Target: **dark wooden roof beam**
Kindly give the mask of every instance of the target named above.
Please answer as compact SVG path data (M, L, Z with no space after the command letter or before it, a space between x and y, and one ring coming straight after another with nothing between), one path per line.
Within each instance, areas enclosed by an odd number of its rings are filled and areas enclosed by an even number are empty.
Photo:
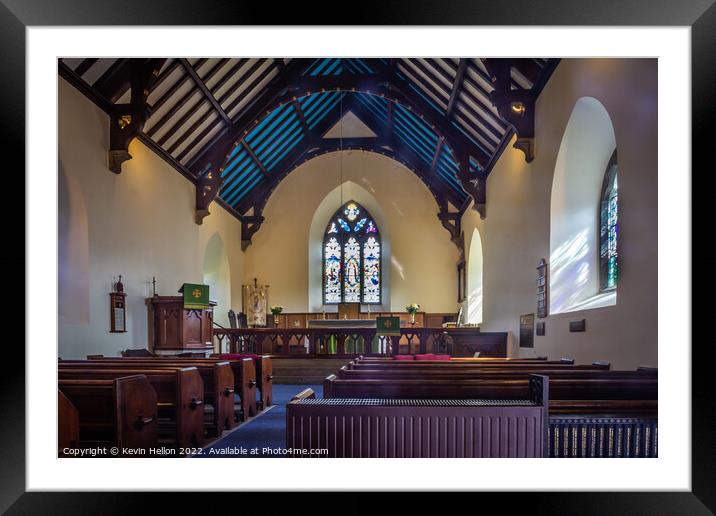
M462 88L462 85L467 67L468 59L462 58L459 63L452 89L448 103L446 113L446 117L450 117L455 106L456 101L458 98Z
M444 139L440 138L437 142L433 160L430 169L430 173L434 175L439 159L441 153L444 145Z
M231 122L229 118L217 100L207 87L205 81L208 81L218 70L223 64L220 66L215 66L209 73L205 79L200 78L192 65L185 58L181 58L180 61L195 83L202 92L204 96L218 113L224 121L225 123L230 124Z
M98 58L87 58L82 61L77 67L74 71L77 75L81 76L98 61Z
M178 111L182 109L187 102L194 96L197 90L197 86L195 85L177 101L167 113L160 118L146 133L149 137L153 137L161 127L163 127Z
M318 138L316 134L311 131L308 125L299 101L293 99L292 104L299 120L301 126L303 130L308 141L309 145L315 145Z
M512 59L512 66L518 70L523 76L533 84L537 81L539 77L542 72L542 68L532 59L527 59L524 58L520 59Z
M130 66L133 59L117 59L92 85L103 97L113 104L119 99L130 86L131 67Z
M234 122L231 129L218 135L207 145L193 157L187 165L192 170L202 169L212 154L211 150L217 145L222 149L230 149L234 143L247 133L251 126L256 124L259 117L266 113L274 104L275 99L285 90L290 82L307 65L304 59L293 59L289 64L285 66L284 71L276 76L266 87L263 91L254 97L234 118ZM220 151L213 155L221 155ZM227 108L227 112L232 111Z
M162 147L169 141L184 124L195 115L197 111L205 105L206 101L204 98L199 98L183 115L179 117L177 121L169 128L157 142Z
M264 63L262 60L256 60L242 75L239 79L232 84L219 98L219 103L223 105L225 101L231 97L238 89L243 87ZM251 87L244 87L242 93L227 106L225 110L227 113L231 112L236 105L249 93L257 83L254 79L253 85L248 85ZM262 77L265 77L271 70L271 65L264 70Z
M261 171L266 178L270 177L270 173L266 169L262 163L257 157L251 147L242 139L240 143L249 155L251 158Z

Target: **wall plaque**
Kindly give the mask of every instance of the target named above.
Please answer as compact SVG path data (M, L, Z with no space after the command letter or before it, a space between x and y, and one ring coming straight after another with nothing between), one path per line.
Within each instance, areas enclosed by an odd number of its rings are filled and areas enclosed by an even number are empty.
M534 332L535 314L526 314L520 316L520 329L519 346L521 347L534 348Z
M586 330L586 320L584 319L580 319L578 320L573 320L569 322L569 331L572 332L585 332Z
M126 293L122 292L112 292L109 294L110 298L110 333L121 333L126 332Z
M541 259L537 267L537 278L536 282L537 286L537 317L544 318L548 316L548 265L545 259Z
M465 260L461 260L457 265L458 285L458 303L463 303L466 299L466 265Z

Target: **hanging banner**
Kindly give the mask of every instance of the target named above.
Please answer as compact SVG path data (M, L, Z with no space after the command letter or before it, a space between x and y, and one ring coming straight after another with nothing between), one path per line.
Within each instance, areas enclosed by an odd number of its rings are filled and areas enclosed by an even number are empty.
M254 285L243 285L243 311L246 315L248 327L265 327L267 323L268 295L268 285L259 285L254 278Z

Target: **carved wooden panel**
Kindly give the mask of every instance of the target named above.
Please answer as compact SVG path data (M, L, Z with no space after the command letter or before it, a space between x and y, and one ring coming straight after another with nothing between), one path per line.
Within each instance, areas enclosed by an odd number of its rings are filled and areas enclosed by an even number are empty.
M148 299L149 308L153 311L153 315L150 319L153 325L150 332L154 349L176 350L206 348L212 346L213 327L213 308L184 310L183 305L183 298L179 296L156 296Z

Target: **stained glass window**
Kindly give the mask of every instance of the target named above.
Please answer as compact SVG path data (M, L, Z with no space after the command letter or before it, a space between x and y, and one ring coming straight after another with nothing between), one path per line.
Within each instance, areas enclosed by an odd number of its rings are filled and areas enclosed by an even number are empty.
M381 304L381 266L382 252L380 235L376 224L368 212L355 201L350 201L337 210L327 225L324 239L323 262L324 294L324 304L336 304L346 302L359 302L363 304Z
M600 284L601 290L610 290L616 288L618 277L618 250L617 241L618 229L618 169L616 150L610 160L605 173L600 208Z
M344 264L345 277L344 282L344 302L360 302L361 270L360 268L361 254L360 246L355 238L352 237L345 243Z
M363 245L364 262L363 260L364 283L363 290L364 302L369 303L376 303L380 301L380 245L374 236L370 236Z
M324 295L326 303L337 303L341 301L341 247L335 237L331 237L324 245Z

